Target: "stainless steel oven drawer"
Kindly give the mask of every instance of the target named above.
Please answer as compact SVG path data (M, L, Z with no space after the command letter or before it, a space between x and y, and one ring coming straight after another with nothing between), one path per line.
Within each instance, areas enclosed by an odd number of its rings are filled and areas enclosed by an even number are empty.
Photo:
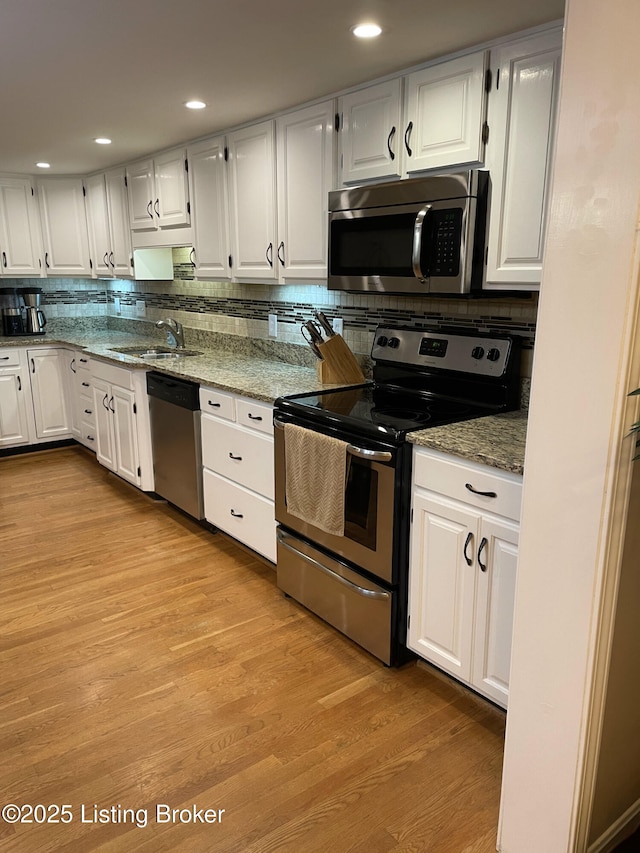
M277 584L279 588L388 665L391 663L392 599L393 593L364 578L344 564L326 555L305 542L279 528L277 546Z

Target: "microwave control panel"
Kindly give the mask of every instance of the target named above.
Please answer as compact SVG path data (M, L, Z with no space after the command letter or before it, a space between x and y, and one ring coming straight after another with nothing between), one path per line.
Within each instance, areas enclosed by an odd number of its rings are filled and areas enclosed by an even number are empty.
M425 241L428 247L427 262L423 268L428 267L429 275L443 277L458 276L460 272L460 248L462 244L463 212L461 208L437 210L432 211L427 219L429 226L429 238Z

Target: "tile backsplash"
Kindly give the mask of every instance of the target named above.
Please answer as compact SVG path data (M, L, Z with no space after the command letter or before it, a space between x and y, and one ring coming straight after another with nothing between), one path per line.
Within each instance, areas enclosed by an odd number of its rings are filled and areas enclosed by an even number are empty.
M300 330L301 322L312 317L313 308L319 308L331 319L342 318L344 326L343 336L355 353L369 354L376 326L381 323L462 328L470 326L481 331L515 334L523 338L523 376L530 376L535 334L538 299L536 294L524 299L490 298L473 299L352 294L330 291L320 285L287 285L251 284L198 280L187 277L192 268L180 254L185 250L174 250L174 272L179 277L170 282L140 282L128 280L36 279L14 281L16 286L40 286L43 291L43 309L48 318L102 316L153 321L171 316L189 329L269 340L267 315L276 314L278 321L277 341L304 346Z

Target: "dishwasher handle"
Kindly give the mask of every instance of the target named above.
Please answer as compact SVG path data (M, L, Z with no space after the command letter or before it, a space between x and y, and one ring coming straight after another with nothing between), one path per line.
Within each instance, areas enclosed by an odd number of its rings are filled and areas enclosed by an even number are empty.
M199 395L199 384L157 372L149 371L146 376L147 386L147 393L150 398L155 398L182 408L193 411L199 410L200 406Z

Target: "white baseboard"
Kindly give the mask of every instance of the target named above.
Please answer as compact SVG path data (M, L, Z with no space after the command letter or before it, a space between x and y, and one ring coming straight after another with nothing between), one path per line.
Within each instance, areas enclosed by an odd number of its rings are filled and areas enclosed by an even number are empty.
M640 799L639 799L620 816L600 837L589 846L588 853L611 853L615 848L620 843L640 826Z

